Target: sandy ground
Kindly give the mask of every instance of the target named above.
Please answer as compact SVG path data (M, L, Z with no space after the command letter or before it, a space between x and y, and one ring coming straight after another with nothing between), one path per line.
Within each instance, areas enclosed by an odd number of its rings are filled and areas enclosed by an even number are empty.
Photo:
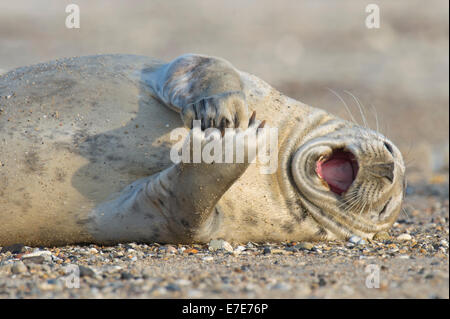
M448 130L449 126L448 87L449 52L448 39L448 3L443 1L380 1L381 29L369 29L364 26L366 1L331 1L325 4L315 1L230 1L212 4L208 1L153 1L131 5L126 1L77 1L81 11L81 29L65 29L65 7L71 1L54 1L0 2L0 73L18 67L62 57L104 53L129 53L146 55L168 60L187 52L202 53L224 57L241 69L257 75L286 94L308 104L325 109L348 119L344 105L327 88L335 89L346 102L357 120L362 122L356 103L345 91L350 91L361 100L369 125L375 128L378 117L379 128L401 148L408 165L408 195L404 206L405 212L391 231L391 241L368 243L352 248L350 243L315 243L312 250L296 249L296 243L268 244L253 247L243 242L244 250L233 246L234 252L210 252L207 245L200 247L174 247L173 254L156 245L126 245L111 247L81 247L43 248L33 253L39 258L24 258L34 248L19 247L17 253L6 250L0 254L0 297L266 297L270 298L337 297L449 298L448 257ZM79 289L68 289L61 279L68 264L84 265ZM380 267L380 288L366 288L366 267L372 263ZM400 242L395 237L408 232L413 238ZM265 247L271 249L271 253L263 253Z

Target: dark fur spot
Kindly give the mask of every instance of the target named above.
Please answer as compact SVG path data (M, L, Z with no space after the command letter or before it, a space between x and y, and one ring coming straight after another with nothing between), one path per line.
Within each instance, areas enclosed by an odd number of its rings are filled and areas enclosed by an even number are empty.
M321 239L325 239L327 235L327 231L322 227L320 227L318 231L317 231L315 235Z
M134 212L138 212L139 210L139 206L138 202L134 201L131 208Z
M146 213L145 216L147 219L153 219L154 217L152 213Z
M280 227L283 229L283 230L290 234L292 233L294 229L293 224L292 222L287 222L285 223Z
M243 220L245 224L247 224L249 226L257 226L258 222L257 220L250 217L245 217Z
M43 171L45 167L38 155L36 151L32 151L25 154L24 162L26 167L26 171L30 173L39 173Z
M109 161L118 161L122 160L122 158L118 156L111 154L109 155L107 155L106 159Z
M286 202L287 205L289 209L290 215L294 218L295 222L300 223L307 218L308 214L307 210L304 208L300 200L296 199L297 200L290 200Z
M84 225L89 223L93 221L93 218L91 217L86 218L80 219L76 221L76 224L84 226L82 225Z
M257 212L254 211L249 209L250 210L247 210L243 219L244 223L245 223L250 226L257 226L258 222L258 216Z
M156 227L154 227L150 230L152 231L152 235L155 237L159 237L159 229Z
M57 181L62 183L63 182L65 181L67 173L66 175L66 173L63 169L59 168L56 168L55 173L55 177Z
M180 221L183 226L185 227L189 227L190 225L190 223L184 219L180 219L182 220Z

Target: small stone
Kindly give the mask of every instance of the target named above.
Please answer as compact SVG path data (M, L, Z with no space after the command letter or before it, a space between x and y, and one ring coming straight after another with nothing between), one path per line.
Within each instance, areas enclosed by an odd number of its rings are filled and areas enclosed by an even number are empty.
M241 271L248 271L250 269L250 265L248 264L244 265L243 265L240 267Z
M31 261L29 262L36 263L42 263L44 261L48 262L52 262L52 254L50 251L44 250L35 250L34 252L27 254L26 254L22 256L22 259L25 263L25 259L30 259L31 257Z
M125 280L133 279L135 277L130 273L126 272L122 272L121 275L120 279Z
M190 298L199 298L204 295L203 294L201 290L195 289L191 289L187 291L187 297Z
M361 240L362 239L358 236L354 235L350 237L348 241L353 244L358 245Z
M188 286L192 284L193 283L189 280L183 279L179 279L175 281L175 284L179 286Z
M92 254L97 254L98 252L99 251L95 248L89 248L88 252Z
M280 282L282 283L278 283L271 287L273 288L270 289L274 290L278 290L287 291L291 289L291 286L288 284L284 283Z
M197 254L198 252L198 250L194 248L191 248L187 249L183 252L191 255L193 254Z
M209 256L206 256L202 258L202 261L213 261L213 257Z
M326 282L324 278L322 277L319 278L319 283L318 283L320 287L322 287L326 285Z
M48 282L45 282L38 284L39 289L43 291L50 291L55 289L55 285Z
M80 277L95 277L95 272L90 268L85 266L79 265L79 273Z
M179 286L175 284L171 283L172 284L168 284L165 288L169 291L173 291L172 292L176 291L180 291L181 290Z
M233 252L233 248L228 242L224 241L223 244L223 249L229 252Z
M144 269L141 274L144 279L152 278L155 274L155 273L151 267L148 267Z
M239 254L247 249L243 246L237 246L234 251L235 253Z
M131 242L133 243L129 243L128 246L131 248L136 250L140 248L138 244Z
M166 249L166 253L171 254L177 254L178 252L178 250L174 247L170 245L168 245Z
M11 270L11 272L14 274L19 274L27 272L28 270L27 266L21 261L17 261L12 265Z
M26 264L43 264L45 260L45 257L43 256L34 256L28 257L25 255L22 259L22 261Z
M391 239L391 237L387 232L383 231L381 232L379 232L374 235L373 240L378 241L386 241Z
M13 254L18 254L24 251L25 246L23 244L17 243L19 244L15 244L8 246L3 247L0 252L1 253L11 252Z
M263 250L263 254L266 255L271 254L271 249L269 247L265 247Z
M215 251L221 249L222 249L229 252L233 252L233 247L227 242L221 239L219 240L211 240L208 246L208 249L211 251Z
M3 273L7 274L11 272L12 265L13 264L10 263L6 264L0 265L0 274Z
M122 270L122 267L121 267L117 265L107 265L103 267L102 268L102 272L108 274L113 274L118 272Z
M412 238L413 237L409 234L405 234L407 233L403 234L402 234L396 237L397 240L400 241L410 241Z
M273 254L279 254L284 255L289 253L283 249L272 249L271 252Z
M307 242L304 242L300 243L296 245L295 244L295 248L303 250L312 250L314 246L312 243Z

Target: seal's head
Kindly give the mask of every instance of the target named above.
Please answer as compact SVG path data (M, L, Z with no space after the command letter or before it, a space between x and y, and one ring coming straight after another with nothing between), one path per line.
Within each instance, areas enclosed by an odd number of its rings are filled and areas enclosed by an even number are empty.
M293 183L303 204L318 223L326 229L328 234L327 238L347 238L352 235L357 235L364 238L372 238L375 233L388 230L392 225L400 211L406 185L405 176L405 167L401 153L395 145L380 133L336 118L328 117L308 132L304 134L291 153L290 169Z

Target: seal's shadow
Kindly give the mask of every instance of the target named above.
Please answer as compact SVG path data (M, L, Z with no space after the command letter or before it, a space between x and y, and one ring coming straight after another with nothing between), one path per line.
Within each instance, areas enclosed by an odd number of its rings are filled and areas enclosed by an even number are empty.
M93 135L89 134L87 130L78 130L73 138L77 153L88 160L87 164L78 169L72 178L72 185L84 196L92 201L96 205L102 202L131 183L141 178L149 176L164 169L172 164L169 157L171 144L163 136L176 126L182 125L179 115L162 104L156 97L149 86L145 84L145 74L154 70L155 66L148 65L140 70L138 107L132 119L119 128ZM167 128L167 123L171 123L170 128Z

